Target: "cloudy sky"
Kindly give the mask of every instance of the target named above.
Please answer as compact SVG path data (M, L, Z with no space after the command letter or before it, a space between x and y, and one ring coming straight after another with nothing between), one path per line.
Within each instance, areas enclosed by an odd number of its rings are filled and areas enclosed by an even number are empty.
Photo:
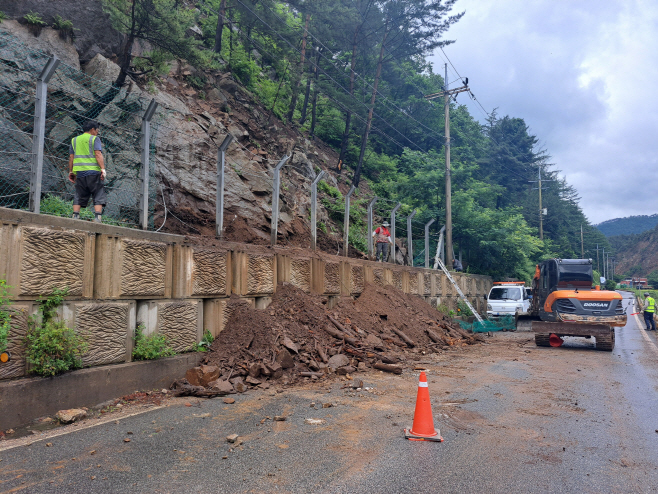
M581 197L581 206L591 222L596 223L613 218L633 215L658 213L658 3L654 0L457 0L455 11L467 13L449 32L447 38L457 41L444 50L461 75L469 77L469 85L487 112L498 107L498 114L523 118ZM483 122L485 114L465 95L460 95L458 102L469 106L472 115ZM444 56L440 52L432 58L435 72L443 73ZM451 68L449 78L451 82L458 77Z

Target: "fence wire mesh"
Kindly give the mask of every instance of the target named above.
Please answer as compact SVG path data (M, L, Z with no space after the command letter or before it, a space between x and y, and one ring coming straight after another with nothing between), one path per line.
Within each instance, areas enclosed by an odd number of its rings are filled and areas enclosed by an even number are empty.
M108 174L105 184L107 203L104 212L104 222L134 227L138 226L141 195L141 135L142 117L151 100L127 92L125 87L120 89L106 82L94 78L61 62L48 84L45 123L41 213L65 216L71 213L75 187L68 179L69 146L73 137L81 134L84 122L91 119L99 122L103 154ZM30 178L34 154L33 143L36 86L38 78L50 56L43 52L27 48L19 41L0 29L0 206L21 209L29 209ZM153 210L157 191L153 159L159 126L166 117L166 111L158 111L151 123L149 182L149 227L153 226Z

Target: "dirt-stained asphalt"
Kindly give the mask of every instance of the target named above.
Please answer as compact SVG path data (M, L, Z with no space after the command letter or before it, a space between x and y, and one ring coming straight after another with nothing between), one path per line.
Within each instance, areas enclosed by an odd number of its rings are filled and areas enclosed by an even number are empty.
M237 402L229 405L219 400L178 399L169 401L167 406L116 413L101 423L91 421L32 436L0 442L0 493L226 493L230 492L267 493L401 493L444 492L467 493L599 493L618 492L649 493L658 491L658 344L655 334L644 331L634 315L625 328L617 329L614 352L595 351L590 340L573 339L560 348L537 348L530 333L496 333L485 344L453 349L442 354L423 357L412 366L427 368L435 425L446 440L442 443L405 441L402 429L412 422L419 370L407 370L401 377L375 372L355 376L365 381L361 391L340 388L349 382L313 383L292 389L255 391L233 396ZM237 446L226 441L227 435L236 433L244 443ZM273 421L274 416L286 416L286 421Z

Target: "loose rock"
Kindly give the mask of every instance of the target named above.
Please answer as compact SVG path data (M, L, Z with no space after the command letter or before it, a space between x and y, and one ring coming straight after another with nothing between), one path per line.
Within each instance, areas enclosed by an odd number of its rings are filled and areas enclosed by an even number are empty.
M230 394L235 392L234 388L229 381L223 380L218 379L209 383L208 386L212 391L223 392L227 394Z
M331 357L327 363L328 367L334 370L344 366L349 366L350 362L349 358L343 354L338 354Z
M86 417L88 413L82 409L69 409L67 410L59 410L55 416L61 424L69 424Z

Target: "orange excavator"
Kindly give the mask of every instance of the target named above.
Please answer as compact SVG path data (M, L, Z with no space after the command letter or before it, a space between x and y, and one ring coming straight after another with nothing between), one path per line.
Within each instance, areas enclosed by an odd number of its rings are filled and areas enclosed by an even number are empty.
M517 329L527 328L535 333L536 346L561 346L564 336L595 337L597 350L613 351L615 339L614 327L624 327L627 319L620 294L614 291L602 291L597 288L592 289L593 271L591 259L549 259L537 265L533 281L531 306L528 313L517 316Z

